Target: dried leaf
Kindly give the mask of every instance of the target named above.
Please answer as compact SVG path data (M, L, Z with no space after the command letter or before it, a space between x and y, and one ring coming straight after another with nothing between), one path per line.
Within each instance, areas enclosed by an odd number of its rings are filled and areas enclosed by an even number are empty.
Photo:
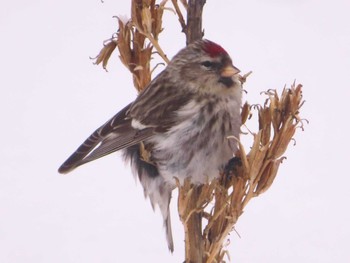
M279 166L282 162L284 159L285 158L281 158L277 160L271 161L265 169L259 181L255 191L257 195L261 194L268 190L269 188L272 184L277 174Z
M96 59L95 64L98 65L102 62L102 65L105 70L106 70L107 65L110 58L117 45L117 43L113 40L111 39L101 50L100 52L95 59Z
M254 135L254 140L253 145L249 154L248 163L249 161L249 166L248 171L249 177L251 181L254 181L256 177L257 176L263 160L265 156L264 154L260 154L260 144L261 136L262 132L260 130L258 133Z
M250 110L250 106L247 101L246 103L245 101L245 103L242 108L241 115L241 121L243 125L247 120L250 115L251 115Z
M152 35L157 42L159 34L163 31L162 24L162 20L163 14L167 0L163 0L159 5L151 5L152 19L153 19L152 26Z
M261 140L262 145L265 145L269 143L271 135L271 117L270 113L269 108L263 108L259 110L259 131L260 129L262 133Z
M147 7L143 7L142 10L141 14L142 18L142 24L143 32L147 34L151 34L152 32L152 18L150 9Z
M283 129L283 132L274 138L272 144L270 148L269 158L273 159L278 158L284 154L292 138L295 133L296 125L294 124L289 123L289 126L288 124L284 125Z

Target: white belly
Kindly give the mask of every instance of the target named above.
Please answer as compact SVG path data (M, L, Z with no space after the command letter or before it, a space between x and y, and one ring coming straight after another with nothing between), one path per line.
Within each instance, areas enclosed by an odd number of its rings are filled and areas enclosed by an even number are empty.
M222 100L222 105L215 103L215 110L210 114L203 114L206 109L206 104L200 104L190 103L179 112L178 117L182 120L165 134L154 136L151 141L154 145L152 155L157 162L156 164L160 174L168 184L175 186L175 176L181 183L187 178L191 178L191 182L195 184L203 184L219 176L219 173L233 156L236 149L236 143L227 137L231 135L239 136L240 119L239 106L235 105L235 101L228 102Z

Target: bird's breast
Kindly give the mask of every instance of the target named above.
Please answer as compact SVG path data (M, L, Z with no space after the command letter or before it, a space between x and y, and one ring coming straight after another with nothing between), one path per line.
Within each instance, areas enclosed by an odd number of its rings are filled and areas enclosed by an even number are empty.
M236 150L235 143L227 137L231 135L238 137L240 124L239 109L239 105L229 105L235 102L228 100L213 99L206 101L191 101L177 112L178 122L165 133L154 136L150 141L154 146L152 152L152 156L156 163L161 176L167 181L175 185L174 177L177 177L181 182L186 178L190 178L193 183L200 184L212 179L219 175L219 171L233 156L234 151Z

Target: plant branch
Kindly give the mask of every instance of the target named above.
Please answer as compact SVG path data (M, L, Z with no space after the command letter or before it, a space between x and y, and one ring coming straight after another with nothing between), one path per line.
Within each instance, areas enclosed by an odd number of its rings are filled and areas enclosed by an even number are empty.
M178 5L177 0L172 0L173 5L175 9L176 13L178 16L180 24L182 28L182 32L186 33L186 27L187 27L183 16L181 11Z
M202 14L204 5L206 2L206 0L189 0L188 5L186 36L187 37L186 41L187 45L192 42L199 39L203 39L202 38L204 34L202 30Z

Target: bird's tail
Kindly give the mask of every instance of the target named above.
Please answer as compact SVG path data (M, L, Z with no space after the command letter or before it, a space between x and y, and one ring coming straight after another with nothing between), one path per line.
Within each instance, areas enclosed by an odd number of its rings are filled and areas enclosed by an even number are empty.
M169 208L173 187L166 183L163 178L159 174L157 167L149 163L142 160L140 153L140 144L126 148L124 151L124 156L125 160L130 161L131 166L135 176L137 175L143 187L144 191L145 197L149 197L153 210L158 205L162 214L164 222L164 226L166 231L166 237L169 249L172 253L174 250L174 246L172 232L170 212Z

